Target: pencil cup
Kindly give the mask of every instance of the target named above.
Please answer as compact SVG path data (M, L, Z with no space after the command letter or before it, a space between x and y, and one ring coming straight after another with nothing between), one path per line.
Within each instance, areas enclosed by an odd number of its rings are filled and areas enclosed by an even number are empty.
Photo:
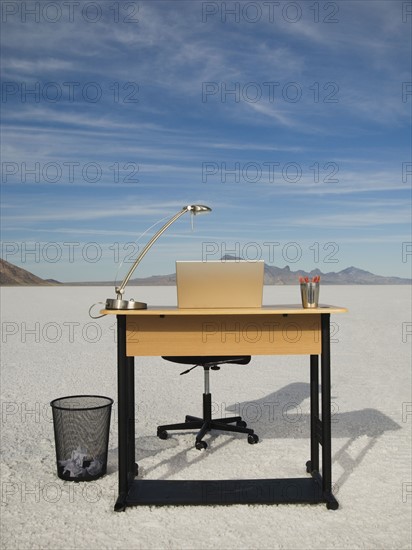
M317 308L319 300L319 288L320 282L306 282L300 284L302 304L303 308Z

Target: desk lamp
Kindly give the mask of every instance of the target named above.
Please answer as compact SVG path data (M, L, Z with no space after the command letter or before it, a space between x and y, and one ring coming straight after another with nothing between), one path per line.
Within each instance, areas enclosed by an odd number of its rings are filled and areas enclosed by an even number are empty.
M117 295L115 299L107 298L105 306L107 310L130 310L147 309L147 304L145 303L136 301L132 299L124 301L123 296L125 288L137 266L157 239L162 235L164 231L180 217L187 212L189 212L193 215L210 212L212 208L202 205L189 205L184 207L167 222L160 229L151 239L146 245L136 259L120 286L114 288Z

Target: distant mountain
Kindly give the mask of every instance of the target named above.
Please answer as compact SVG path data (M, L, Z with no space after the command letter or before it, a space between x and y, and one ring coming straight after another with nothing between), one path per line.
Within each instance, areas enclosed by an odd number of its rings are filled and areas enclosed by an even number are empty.
M324 273L317 268L309 272L301 270L292 271L288 265L282 268L265 264L264 285L296 285L300 277L313 277L320 274L322 284L333 285L379 285L383 284L394 285L404 285L411 284L412 280L404 278L379 276L367 271L352 266L337 272L330 272ZM25 270L7 262L0 258L0 285L54 285L81 286L115 286L114 281L95 281L64 283L51 279L42 279ZM129 281L129 286L176 286L176 274L167 275L156 275L145 278L136 278ZM238 260L241 258L226 255L221 260Z
M14 265L0 258L0 285L46 285L61 284L57 281L51 280L45 280L35 275L28 271Z
M296 284L300 277L313 277L316 275L320 275L322 284L338 285L343 284L355 284L359 285L366 284L374 285L387 284L391 285L406 284L411 284L412 280L396 277L387 277L376 275L372 273L352 266L338 272L332 272L322 273L318 268L309 272L300 270L296 271L291 271L289 266L282 268L273 267L265 265L265 278L264 280L266 285L281 285Z
M288 265L282 268L265 264L264 277L264 285L294 285L299 281L299 277L313 277L316 275L320 275L322 284L335 285L367 284L374 285L386 284L395 285L403 284L401 285L411 284L412 280L398 277L387 277L376 275L372 273L352 266L338 272L330 272L324 273L317 268L309 272L301 270L292 271ZM176 273L166 275L161 275L144 278L131 279L127 286L172 286L176 285ZM85 282L81 283L69 283L76 286L87 285L116 286L113 282ZM228 255L222 257L222 260L240 260L240 258Z

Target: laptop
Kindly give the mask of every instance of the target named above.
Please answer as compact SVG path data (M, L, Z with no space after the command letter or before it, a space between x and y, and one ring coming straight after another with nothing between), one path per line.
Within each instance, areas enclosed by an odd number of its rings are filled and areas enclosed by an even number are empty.
M262 308L264 273L264 261L243 261L232 260L228 261L176 261L177 304L179 308Z

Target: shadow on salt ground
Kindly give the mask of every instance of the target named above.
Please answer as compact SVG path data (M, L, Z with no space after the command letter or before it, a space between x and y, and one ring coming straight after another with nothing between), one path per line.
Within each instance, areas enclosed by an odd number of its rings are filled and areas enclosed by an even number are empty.
M180 451L170 456L150 467L143 470L139 468L139 476L151 473L157 470L161 470L166 466L168 470L161 475L156 476L156 479L167 479L178 471L182 471L191 466L209 457L231 443L231 439L226 439L223 441L214 440L213 447L209 446L207 452L202 452L196 451L196 456L191 455L189 460L188 452L194 448L195 432L173 432L175 436L187 435L191 438L190 447L185 447ZM139 463L146 458L151 457L177 447L180 443L175 437L171 437L167 440L161 440L156 436L136 437L135 444L136 461ZM109 454L115 462L117 457L118 448L109 450ZM207 441L208 435L203 438Z
M248 426L254 429L261 442L265 439L310 439L310 413L303 413L301 404L310 397L310 385L306 383L292 383L258 400L234 403L230 405L213 403L213 416L224 416L227 410L227 416L239 415L247 422ZM386 432L400 429L399 425L390 418L376 409L366 409L340 413L332 395L332 438L343 438L348 440L345 444L333 457L333 463L337 463L344 469L342 474L335 484L341 487L349 477L352 471L359 466L366 455L376 444L379 438ZM172 460L169 456L152 467L147 469L146 473L152 472L158 469L169 468L157 479L166 479L171 475L205 459L231 443L232 439L219 440L215 439L213 446L209 447L207 453L200 452L195 458L188 459L188 447L174 454ZM137 461L147 458L177 447L180 443L173 437L165 441L154 436L136 437L136 457ZM367 438L355 459L349 451L352 444L363 436ZM108 451L115 462L117 458L117 448ZM194 440L195 432L173 432L177 434L185 434ZM304 407L309 410L309 401Z
M208 447L207 452L195 451L196 455L190 453L194 448L195 432L185 432L190 438L189 447L184 446L181 451L174 454L172 458L169 456L157 464L150 468L146 469L147 474L167 466L167 470L163 475L159 475L157 479L168 479L170 475L175 474L177 470L182 471L208 458L214 454L220 451L226 446L231 444L232 439L219 440L214 438L213 445ZM146 437L136 441L136 454L141 457L142 447L147 449L147 444L155 439L159 442L158 452L163 452L168 449L177 447L179 443L176 439L171 439L161 441L156 437ZM184 432L174 432L176 436L181 436ZM208 438L207 434L204 439L206 442Z
M291 439L304 438L310 440L310 415L302 412L301 403L310 398L310 385L306 383L293 383L259 400L237 403L227 406L226 411L240 415L252 427L259 436L260 440L271 438L277 439L282 438ZM332 438L343 438L348 440L345 444L332 458L332 463L338 463L343 469L343 473L334 483L341 487L349 477L352 471L359 466L366 455L376 444L379 439L385 432L399 430L401 427L389 417L378 410L369 408L347 412L340 413L337 405L331 396L331 408ZM360 451L357 449L356 458L352 457L353 453L349 451L354 442L365 436L367 438ZM309 401L304 407L309 410Z

